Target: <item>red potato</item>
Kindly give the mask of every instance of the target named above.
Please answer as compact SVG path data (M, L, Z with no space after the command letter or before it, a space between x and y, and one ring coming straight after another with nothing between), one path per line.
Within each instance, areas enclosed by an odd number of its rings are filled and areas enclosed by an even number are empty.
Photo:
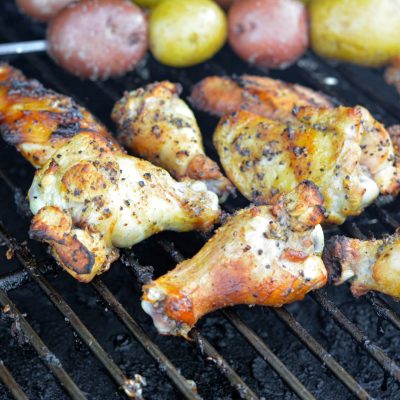
M133 69L144 56L148 46L147 33L147 19L139 7L128 1L122 0L81 0L66 7L49 23L47 34L49 55L61 66L74 75L94 80L107 78L121 75Z
M304 4L297 0L238 0L230 7L228 15L229 42L235 52L242 58L250 63L270 68L285 68L301 56L307 48L309 43L307 10Z
M62 9L68 4L75 0L16 0L17 5L22 12L41 22L47 22Z

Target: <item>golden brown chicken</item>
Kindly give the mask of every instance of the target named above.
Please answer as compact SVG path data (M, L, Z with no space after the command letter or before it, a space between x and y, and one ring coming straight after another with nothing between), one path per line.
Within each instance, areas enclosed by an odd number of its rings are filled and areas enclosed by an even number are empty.
M152 318L159 332L165 334L187 336L188 332L201 317L208 313L223 307L238 304L253 304L277 307L303 298L310 291L321 287L326 284L327 274L321 256L324 244L324 238L320 222L324 219L323 199L315 185L310 182L304 182L294 191L280 198L276 205L253 207L239 211L225 225L218 229L216 233L194 257L179 264L175 269L144 286L142 307Z
M372 203L379 194L396 194L400 189L399 177L392 143L387 131L363 107L326 109L317 109L310 107L299 108L296 114L296 120L289 123L280 123L243 110L222 118L214 133L214 141L222 164L229 178L246 198L259 203L270 203L278 193L286 193L292 190L304 179L312 180L320 189L325 199L325 207L328 213L328 223L341 224L348 216L360 214L366 206Z
M360 296L370 291L378 291L400 299L400 237L398 233L382 240L367 240L363 241L342 236L335 236L328 241L324 254L324 260L329 271L330 279L336 286L348 280L351 282L351 290L354 296Z
M208 191L204 183L197 181L176 182L166 171L146 161L117 152L112 141L93 133L86 132L75 136L67 143L58 149L51 159L37 172L29 192L30 208L34 215L30 230L31 237L49 244L53 255L62 267L75 278L83 282L88 282L97 274L103 273L118 256L117 248L129 247L162 230L188 231L193 229L209 230L219 217L218 197L213 193Z
M302 86L288 83L278 80L264 77L244 75L237 79L233 79L228 77L210 76L200 82L193 88L191 96L191 103L198 109L220 116L240 110L247 110L265 117L286 122L295 118L292 112L298 107L305 106L311 106L319 108L324 108L331 107L330 101L322 94Z
M86 110L78 105L69 97L61 95L43 87L38 81L26 78L21 72L6 64L0 64L0 132L4 140L8 143L15 146L32 165L37 168L43 166L56 150L68 142L76 135L82 132L92 132L105 137L111 137L104 126L100 123Z
M220 197L221 201L225 200L229 193L233 191L233 186L222 174L217 164L205 155L200 131L193 113L184 101L179 98L181 90L180 86L167 81L155 83L125 94L122 99L117 102L112 113L112 118L119 128L119 139L132 153L166 169L174 177L180 181L187 178L204 181L209 189L213 191Z

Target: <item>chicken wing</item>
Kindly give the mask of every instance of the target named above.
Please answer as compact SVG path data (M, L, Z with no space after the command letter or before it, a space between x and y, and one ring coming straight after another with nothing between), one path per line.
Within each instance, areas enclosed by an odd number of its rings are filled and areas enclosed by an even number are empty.
M180 86L167 81L154 83L126 94L115 106L112 113L112 117L119 129L119 139L132 153L166 169L174 177L179 180L187 178L204 181L209 189L216 193L223 201L234 188L231 184L222 174L217 164L205 155L200 131L193 113L184 101L179 98L181 90Z
M0 64L0 132L4 140L8 143L15 146L30 163L36 168L42 167L56 150L72 139L76 135L82 132L94 132L101 136L112 138L105 127L100 123L86 110L78 105L69 97L55 93L51 90L45 88L36 80L28 79L19 71L6 64Z
M226 173L242 194L250 200L259 203L270 203L277 194L291 191L304 179L312 180L320 189L325 199L325 204L328 214L327 223L342 224L348 216L360 214L379 194L396 194L399 190L400 186L392 142L387 131L363 107L326 109L315 110L311 107L301 107L296 114L296 121L280 123L243 110L222 118L214 133L214 142Z
M218 197L213 193L208 191L204 183L197 181L176 182L167 172L146 161L117 152L112 141L95 133L85 132L75 136L57 150L51 158L36 174L29 192L30 208L34 215L30 230L31 237L49 244L53 255L62 267L79 281L88 282L97 274L103 273L118 256L117 248L129 247L162 230L188 231L193 229L208 230L219 217Z
M369 240L363 241L342 236L335 236L328 241L323 257L329 271L330 279L336 286L348 280L351 281L351 290L354 296L360 296L372 290L381 292L400 299L400 268L399 264L400 254L400 237L398 233L382 240Z
M321 256L324 244L324 238L320 222L324 219L323 199L315 185L310 182L303 182L296 190L285 196L281 197L275 206L265 206L253 207L239 211L225 225L218 229L216 233L194 257L179 264L174 270L144 286L142 307L152 318L159 332L165 334L187 336L188 332L201 317L208 313L223 307L238 304L253 304L277 307L303 298L310 291L321 287L326 284L327 274Z
M332 107L330 102L323 94L318 93L300 85L287 83L266 77L244 75L237 79L233 79L226 77L213 76L206 78L200 82L193 88L191 96L191 102L193 106L201 110L220 116L240 110L246 110L271 119L279 120L285 122L295 119L292 111L298 107L305 106L311 106L319 108L323 108Z

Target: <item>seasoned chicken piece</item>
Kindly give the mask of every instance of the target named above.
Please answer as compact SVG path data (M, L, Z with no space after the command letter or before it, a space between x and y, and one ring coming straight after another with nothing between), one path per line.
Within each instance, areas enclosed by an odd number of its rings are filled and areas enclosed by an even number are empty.
M388 132L363 108L358 106L353 108L340 107L333 109L321 109L317 111L311 107L300 108L296 114L297 120L285 124L262 117L246 111L240 111L222 118L214 134L214 142L224 168L229 178L246 198L257 203L270 203L277 193L286 193L292 190L304 179L312 180L320 189L325 199L325 204L328 214L327 222L334 224L343 223L348 216L360 214L364 208L373 202L380 192L384 194L397 194L400 186L393 148Z
M206 78L197 84L193 89L191 96L191 103L198 109L220 116L240 110L247 110L265 117L286 122L294 119L293 110L302 106L311 106L319 108L324 108L331 107L330 101L322 94L302 86L295 84L286 83L282 81L265 77L244 75L237 79L233 79L226 77L213 76Z
M205 155L200 131L193 113L184 101L179 98L181 90L180 86L167 81L158 83L154 83L147 86L125 94L123 98L116 104L112 113L112 117L119 129L119 139L132 153L166 169L174 177L179 180L187 178L204 181L209 189L213 191L224 201L228 195L233 190L233 186L222 174L217 164Z
M4 140L8 143L15 146L32 165L37 168L43 166L56 150L72 139L76 135L82 132L94 132L100 136L111 137L104 126L100 123L86 110L75 103L71 98L56 93L43 87L38 81L28 79L19 71L6 64L0 64L0 132Z
M372 290L381 292L394 297L400 300L400 238L399 233L381 240L369 240L363 241L342 236L335 236L328 241L323 257L329 272L330 279L336 286L348 280L351 282L351 290L354 296L360 296Z
M398 57L393 58L393 59L390 65L386 68L384 76L386 82L389 84L394 86L400 94L400 55L396 56Z
M164 230L187 231L195 229L208 230L219 218L218 197L213 193L208 191L204 183L197 181L177 182L165 171L146 161L117 152L111 139L87 132L75 136L57 150L53 156L36 174L29 192L30 208L34 215L30 230L31 237L49 244L53 255L62 267L79 281L88 282L97 274L103 273L118 256L117 247L129 247L156 233Z
M276 205L253 207L239 211L225 225L218 229L216 233L194 257L179 264L174 270L144 286L142 307L153 319L155 325L161 334L180 335L186 337L189 331L202 316L217 309L236 304L261 305L278 307L288 303L302 299L309 291L322 287L326 283L327 275L321 256L324 244L324 238L320 222L324 219L323 199L315 185L310 182L304 182L294 191L280 198Z

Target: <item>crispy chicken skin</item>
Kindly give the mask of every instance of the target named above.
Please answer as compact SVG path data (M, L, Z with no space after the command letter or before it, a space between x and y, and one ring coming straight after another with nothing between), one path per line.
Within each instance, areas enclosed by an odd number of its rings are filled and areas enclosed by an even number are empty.
M28 79L19 71L6 64L0 64L0 132L4 140L8 143L15 146L30 163L36 168L42 167L58 148L70 141L72 137L82 132L93 132L105 137L111 137L104 126L100 123L86 110L75 103L71 98L56 93L43 87L37 80Z
M351 290L354 296L360 296L372 290L381 292L394 297L400 300L400 237L398 233L382 240L369 240L363 241L342 236L335 236L329 240L325 249L323 257L329 272L330 279L336 286L348 280L351 282Z
M327 223L342 224L348 216L360 214L366 206L375 200L379 193L388 194L396 194L399 190L399 180L393 148L388 132L363 108L358 106L353 108L340 107L332 109L319 109L317 113L313 107L301 107L296 114L296 121L282 123L245 111L240 111L222 118L214 134L214 142L226 173L242 194L250 200L259 203L270 203L277 193L286 193L292 190L303 180L311 180L318 186L325 199L325 207L328 213Z
M180 86L167 81L150 84L144 88L140 88L131 92L126 92L122 99L117 102L112 113L112 118L119 128L119 140L134 154L150 161L155 164L164 168L176 179L181 180L187 178L204 181L209 189L215 192L223 201L233 189L233 185L222 174L217 164L205 155L200 129L193 113L187 105L179 96L181 90Z
M30 237L48 243L54 256L64 269L79 281L88 282L97 274L103 273L118 256L117 248L129 247L162 230L188 231L194 229L209 230L219 217L218 197L207 189L204 183L197 181L176 182L166 171L146 161L117 152L111 139L87 132L75 136L67 143L56 151L52 158L37 172L29 192L30 207L34 215L30 230Z
M252 207L238 211L224 226L217 230L215 234L194 257L179 264L175 269L144 286L142 307L152 318L160 334L180 335L186 337L189 331L202 316L217 309L236 304L261 305L278 307L288 303L302 299L309 291L322 287L326 283L327 275L321 256L324 244L324 238L320 222L324 219L323 199L315 185L310 182L304 182L294 191L280 198L276 205Z
M237 79L227 77L211 76L206 78L197 84L193 89L191 95L191 103L195 108L220 116L240 110L246 110L271 119L279 120L285 122L296 119L292 112L295 108L303 106L311 106L319 108L324 108L331 107L330 101L323 95L305 87L295 84L286 83L282 81L265 77L244 75Z

